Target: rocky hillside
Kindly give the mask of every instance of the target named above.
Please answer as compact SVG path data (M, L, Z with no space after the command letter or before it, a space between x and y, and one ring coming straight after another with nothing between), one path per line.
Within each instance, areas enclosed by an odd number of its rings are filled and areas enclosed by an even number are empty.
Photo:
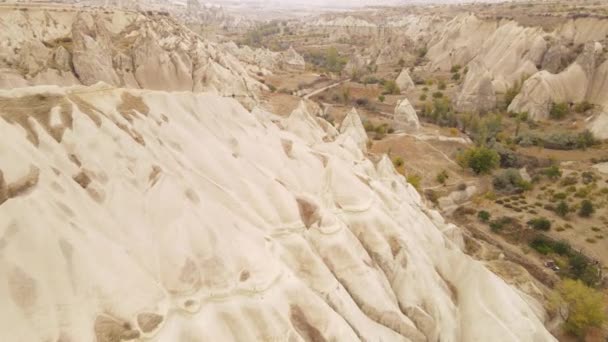
M70 8L62 9L46 9L42 7L24 7L19 10L7 7L0 10L0 88L7 88L46 84L67 85L91 85L100 81L113 86L174 91L213 91L225 96L232 96L249 105L255 103L256 93L266 87L249 76L243 64L220 46L204 40L166 15L141 14L133 12L91 10L87 11L76 11Z
M496 109L502 96L511 88L517 89L518 95L507 109L516 112L528 112L531 118L541 120L547 118L552 104L558 102L575 103L585 101L598 105L602 112L591 124L592 129L603 138L608 136L604 129L599 129L592 123L606 121L608 85L607 71L608 67L608 19L590 16L553 18L548 16L546 21L559 20L550 28L539 25L524 25L516 20L507 18L481 18L469 13L463 13L452 17L427 14L393 16L367 21L358 17L336 15L309 23L303 23L301 30L308 33L315 32L327 35L329 41L354 44L355 52L346 70L363 70L370 65L396 65L399 61L421 73L449 72L454 67L467 70L457 95L453 100L456 109L463 112L483 112ZM365 13L372 19L373 13ZM363 45L359 41L370 42Z
M373 341L554 341L544 327L545 313L538 302L513 288L461 251L464 244L457 227L445 223L438 213L427 208L386 156L373 162L364 155L366 136L356 111L351 112L338 130L310 114L304 103L285 119L257 109L249 112L235 100L210 93L174 92L116 88L100 84L88 87L42 86L0 91L0 272L1 276L0 341L113 341L139 339L158 341L210 340Z

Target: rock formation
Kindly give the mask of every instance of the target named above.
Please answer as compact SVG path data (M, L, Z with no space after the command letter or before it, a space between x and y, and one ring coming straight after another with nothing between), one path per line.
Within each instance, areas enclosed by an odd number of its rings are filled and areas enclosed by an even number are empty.
M393 121L398 129L416 130L420 128L420 124L415 110L406 97L397 103L394 112Z
M492 82L491 74L480 65L472 62L469 66L469 70L463 83L462 87L455 100L455 107L458 111L467 112L486 112L495 108L497 103L496 96Z
M248 74L243 64L219 46L203 39L168 17L161 15L142 15L134 12L57 10L41 8L31 8L27 16L17 9L0 12L0 25L9 22L12 30L0 32L1 44L14 48L3 50L6 54L0 63L0 88L9 88L30 85L68 85L77 84L92 85L99 82L122 87L183 91L215 91L223 95L236 97L239 101L252 107L257 102L257 92L265 87ZM303 62L294 51L287 51L287 62L294 67L301 68Z
M395 82L402 92L405 92L415 87L414 83L411 78L409 73L409 69L405 68L400 72L400 73L396 79Z
M534 75L524 82L520 94L515 97L509 107L509 111L520 112L528 112L532 119L546 119L553 103L565 102L574 103L589 99L593 102L603 104L605 97L596 96L597 91L608 91L608 83L605 79L608 75L596 69L597 60L602 51L602 47L590 42L585 47L583 53L566 69L558 74L552 74L544 70Z
M354 111L347 117L341 134L334 140L322 139L326 134L302 106L286 119L249 112L236 101L210 93L127 90L98 85L91 87L39 87L0 91L0 161L0 212L0 250L2 341L111 341L141 339L153 341L201 340L412 341L555 341L543 326L544 312L536 300L519 292L463 252L464 244L459 230L424 205L416 191L393 167L386 155L375 163L366 158L352 138L361 128Z

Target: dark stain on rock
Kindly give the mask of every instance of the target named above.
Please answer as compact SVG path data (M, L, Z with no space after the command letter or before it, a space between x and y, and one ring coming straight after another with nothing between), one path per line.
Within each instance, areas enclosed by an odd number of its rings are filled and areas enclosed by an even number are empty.
M35 187L39 180L39 174L40 172L38 168L34 166L30 166L28 174L24 176L12 183L7 185L7 190L8 198L13 198L25 194Z
M290 320L292 324L298 333L305 341L316 342L322 342L326 341L326 340L318 329L313 325L309 322L306 316L300 307L296 305L290 305Z
M302 220L306 227L306 228L310 228L312 224L320 220L319 209L317 205L305 199L301 198L296 199L298 206L299 212Z
M240 274L239 279L242 283L250 278L250 272L247 270L243 270Z
M8 282L10 294L13 301L28 315L32 315L34 307L37 300L38 294L36 281L20 268L15 266L9 273Z
M79 184L83 189L86 189L89 184L90 184L92 180L91 179L84 170L81 170L79 173L74 176L73 175L73 180Z
M72 106L64 96L39 94L13 98L8 98L0 97L0 116L10 123L20 125L26 132L27 139L33 144L39 146L39 138L34 127L30 122L30 118L35 120L42 128L58 142L61 141L64 131L68 128L72 129ZM62 123L51 127L51 112L54 107L59 107L59 115Z
M141 313L137 315L137 321L140 328L144 333L148 333L154 330L161 324L163 320L163 316L155 313Z
M121 102L117 108L118 112L129 122L133 122L133 119L137 117L138 113L147 116L150 110L141 97L133 95L127 92L123 92L121 96Z
M96 342L117 342L137 339L140 335L139 330L132 329L131 325L127 322L121 322L105 315L98 315L95 321L94 330L96 337Z

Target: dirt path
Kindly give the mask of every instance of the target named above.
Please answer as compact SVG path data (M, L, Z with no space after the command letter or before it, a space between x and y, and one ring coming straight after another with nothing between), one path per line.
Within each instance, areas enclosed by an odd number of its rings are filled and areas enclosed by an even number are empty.
M350 81L350 77L349 79L342 80L332 84L315 90L303 96L304 99L308 99L313 96L323 92L327 90L335 87L342 84Z

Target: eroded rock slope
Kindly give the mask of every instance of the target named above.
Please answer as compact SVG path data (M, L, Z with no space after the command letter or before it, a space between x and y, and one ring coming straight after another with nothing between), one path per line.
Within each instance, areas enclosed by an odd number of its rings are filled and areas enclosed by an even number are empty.
M91 87L32 87L0 92L0 299L0 341L112 341L138 339L162 341L553 341L543 325L544 313L538 302L513 288L461 251L462 243L456 227L445 223L439 214L426 208L415 190L393 168L388 157L372 162L363 152L362 127L356 112L351 112L339 133L320 119L311 117L304 104L285 119L257 109L249 112L235 100L211 93L173 92L115 88L99 84Z

